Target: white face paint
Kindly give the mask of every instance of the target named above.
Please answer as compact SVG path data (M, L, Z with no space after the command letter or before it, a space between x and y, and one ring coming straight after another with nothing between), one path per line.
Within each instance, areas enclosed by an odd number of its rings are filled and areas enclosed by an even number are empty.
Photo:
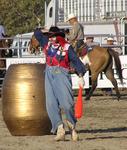
M58 48L60 44L58 43L56 37L52 37L48 39L50 40L49 41L52 46L52 48Z
M55 43L56 41L56 37L50 37L49 40L51 43Z

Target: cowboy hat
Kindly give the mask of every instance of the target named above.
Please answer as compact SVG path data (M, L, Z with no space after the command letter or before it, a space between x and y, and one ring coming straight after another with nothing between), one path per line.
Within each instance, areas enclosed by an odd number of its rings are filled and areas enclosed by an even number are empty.
M77 18L76 15L74 15L73 13L68 15L68 19L65 21L67 22L72 19L75 18Z
M115 40L111 37L109 37L105 40L110 41L116 42L116 40Z
M65 37L65 34L62 32L61 31L58 27L54 26L53 26L51 27L50 28L48 34L49 37L58 36Z
M111 37L109 37L108 36L107 41L113 41L115 40Z
M94 37L92 36L90 36L85 38L87 39L85 40L90 39L94 39Z

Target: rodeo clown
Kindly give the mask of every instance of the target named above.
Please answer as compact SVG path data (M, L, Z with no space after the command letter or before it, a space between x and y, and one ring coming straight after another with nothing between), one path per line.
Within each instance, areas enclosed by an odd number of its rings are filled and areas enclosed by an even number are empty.
M50 121L51 119L52 128L51 132L54 134L56 133L55 141L58 141L65 140L65 126L63 121L62 118L61 110L65 113L67 124L70 130L72 140L77 141L78 139L79 138L75 128L76 127L76 123L77 121L74 115L74 100L72 88L71 75L69 74L70 62L72 62L79 77L78 85L84 87L84 81L83 76L86 72L84 66L80 60L77 56L71 45L65 40L65 36L63 32L60 32L60 29L57 27L51 27L49 30L49 40L47 46L41 45L44 49L46 56L46 63L45 78L45 82L46 102L46 107ZM38 33L35 32L34 34L37 39Z

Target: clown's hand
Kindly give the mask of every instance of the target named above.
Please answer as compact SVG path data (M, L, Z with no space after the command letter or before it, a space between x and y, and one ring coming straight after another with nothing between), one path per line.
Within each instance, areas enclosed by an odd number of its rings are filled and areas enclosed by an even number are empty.
M85 84L83 76L79 76L78 81L79 88L80 87L82 87L83 88Z

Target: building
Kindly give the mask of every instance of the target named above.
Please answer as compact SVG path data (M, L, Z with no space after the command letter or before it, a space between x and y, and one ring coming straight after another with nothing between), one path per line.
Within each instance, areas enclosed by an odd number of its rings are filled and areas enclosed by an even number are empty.
M69 24L65 21L70 13L74 13L77 17L80 23L84 24L84 34L86 35L90 34L99 36L101 37L96 38L96 41L99 42L103 43L105 38L108 36L114 36L119 45L122 38L123 42L123 50L123 54L127 54L127 4L127 0L51 0L48 6L45 2L45 26L48 28L53 25L57 25L61 28L70 28Z
M67 19L68 15L68 14L73 13L77 15L79 21L82 22L90 22L102 20L104 18L113 18L118 17L118 18L126 16L127 4L127 0L59 0L57 1L58 7L58 13L59 17L58 18L58 22L63 22Z

